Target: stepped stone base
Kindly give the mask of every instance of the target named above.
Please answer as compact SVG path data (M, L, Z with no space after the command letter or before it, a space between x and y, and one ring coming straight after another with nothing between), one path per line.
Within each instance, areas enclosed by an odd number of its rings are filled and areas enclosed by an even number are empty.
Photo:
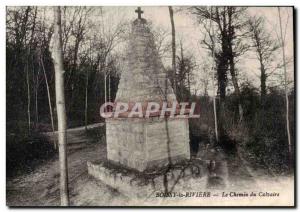
M169 192L171 188L173 192L177 191L181 192L186 189L188 184L190 184L191 188L194 184L193 180L197 181L206 174L206 169L203 167L207 167L202 162L196 161L187 161L187 160L173 166L169 169L164 168L164 169L157 170L154 172L139 172L133 169L128 169L108 161L104 162L87 162L88 169L88 173L92 176L101 181L105 184L117 190L121 193L131 198L140 198L145 199L149 197L155 197L156 193L161 193L166 191L166 185Z
M135 169L139 171L143 171L150 168L165 167L171 159L172 164L183 160L190 160L189 133L188 119L168 119L167 121L158 117L152 117L154 118L142 119L137 118L125 119L106 119L107 156L109 160L127 167Z

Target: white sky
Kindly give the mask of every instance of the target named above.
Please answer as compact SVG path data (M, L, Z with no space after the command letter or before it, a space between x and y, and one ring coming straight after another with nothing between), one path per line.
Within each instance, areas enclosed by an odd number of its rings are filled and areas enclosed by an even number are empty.
M185 50L195 55L198 65L204 61L211 60L207 55L206 50L199 44L203 37L200 26L195 22L195 18L185 12L176 12L174 15L174 19L177 39L182 39L183 45ZM154 27L160 27L165 29L171 31L169 12L168 7L164 6L159 7L147 6L141 7L144 12L143 17L153 24ZM269 31L273 31L272 36L273 38L277 39L276 32L279 34L279 23L277 7L250 7L247 12L251 15L265 16L266 20L266 29ZM241 60L237 67L239 70L240 75L244 75L251 82L256 86L259 87L259 68L257 60L253 58L256 57L248 52ZM284 28L286 28L286 54L287 58L293 58L293 14L292 7L288 7L284 8L281 8L282 23ZM105 7L104 9L109 16L116 21L125 18L132 21L138 16L134 11L137 7ZM293 63L288 66L289 79L293 81ZM171 60L164 60L165 66L171 66ZM281 52L279 52L278 59L282 60ZM274 85L280 83L276 77ZM197 74L201 74L201 70L197 70ZM174 10L181 9L178 7L174 7ZM197 88L202 87L198 83Z

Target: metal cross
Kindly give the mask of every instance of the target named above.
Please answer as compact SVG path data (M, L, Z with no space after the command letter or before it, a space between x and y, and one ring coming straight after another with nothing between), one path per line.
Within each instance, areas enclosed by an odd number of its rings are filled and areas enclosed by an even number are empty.
M142 12L141 7L138 7L135 11L137 14L138 12L138 19L141 19L141 14L143 14L143 10Z

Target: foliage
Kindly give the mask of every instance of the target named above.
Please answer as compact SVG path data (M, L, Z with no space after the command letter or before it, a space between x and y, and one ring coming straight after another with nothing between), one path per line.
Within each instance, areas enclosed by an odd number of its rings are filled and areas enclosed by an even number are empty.
M97 22L103 13L99 14L90 7L63 7L63 51L64 55L66 108L68 117L68 127L80 126L84 125L85 107L85 89L87 86L87 100L88 104L87 117L88 123L100 122L99 110L100 106L105 100L105 92L110 94L111 100L115 96L122 65L122 55L117 55L113 51L117 44L122 41L125 30L125 22L118 23L117 26L104 26ZM18 125L18 122L26 122L29 118L34 121L30 125L30 130L37 129L39 125L50 125L49 104L43 68L45 69L46 75L49 85L51 101L54 119L56 118L54 79L54 72L53 65L49 50L50 43L53 32L52 20L48 20L52 12L51 8L45 7L7 7L6 53L7 81L6 87L7 93L7 121L10 126ZM106 75L107 90L105 91L104 81ZM91 17L98 17L96 21ZM52 129L48 126L47 130Z
M31 134L27 134L26 132L20 133L15 134L11 133L7 135L7 140L9 140L6 145L6 168L7 176L11 176L20 174L24 172L30 172L36 166L40 164L44 161L52 157L56 152L53 147L53 144L48 141L46 137L36 132Z
M227 128L232 139L238 141L238 145L246 152L248 153L249 158L261 166L267 167L273 171L282 171L287 170L288 158L288 150L286 129L285 120L285 107L284 96L282 92L272 88L268 94L267 93L264 107L261 106L260 101L260 95L256 89L249 85L244 85L242 88L242 102L245 113L245 119L243 123L233 123ZM294 110L294 106L292 98L294 94L290 94L290 108L292 112ZM227 104L227 111L237 111L232 108L233 104ZM294 126L291 121L292 132L294 132ZM290 113L291 118L294 113Z

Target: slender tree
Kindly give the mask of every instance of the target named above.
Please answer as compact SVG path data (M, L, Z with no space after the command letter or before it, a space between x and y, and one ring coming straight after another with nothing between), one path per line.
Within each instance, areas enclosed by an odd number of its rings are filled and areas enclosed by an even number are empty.
M174 18L174 14L172 6L169 6L169 12L172 31L172 61L173 77L173 85L175 96L176 94L177 85L176 74L176 44L175 29Z
M87 132L88 118L88 90L89 82L88 84L89 80L89 73L87 68L86 70L86 76L85 91L85 129ZM89 52L89 56L90 62L92 65L92 58L91 49L92 45L91 44L91 39L89 43L90 45Z
M272 74L272 69L271 72L272 66L271 62L272 63L274 59L274 54L279 47L280 47L277 42L273 39L271 37L271 31L270 33L266 32L265 27L265 23L264 25L265 20L263 17L259 17L255 16L254 17L250 17L249 22L249 29L254 49L256 53L256 56L259 62L260 66L260 76L261 98L261 103L262 107L263 107L265 103L265 99L267 92L267 81L268 77Z
M30 133L31 127L31 113L30 109L31 105L31 99L30 84L29 74L28 65L28 61L25 65L26 72L26 76L27 92L27 108L28 124L28 129Z
M286 125L288 140L288 145L289 159L291 164L292 156L292 152L291 139L289 121L289 101L288 96L287 77L287 71L286 64L285 45L285 41L283 33L282 25L282 21L281 16L280 7L278 7L278 13L280 29L280 39L282 51L282 55L284 74L284 81L286 106Z
M226 6L224 18L226 23L226 15L227 17L227 23L228 27L227 30L225 25L225 29L226 33L224 37L225 37L228 47L227 51L230 68L229 70L234 88L238 101L239 117L241 122L243 119L243 110L241 102L241 94L238 82L237 70L235 69L236 59L246 51L248 50L248 45L241 42L244 37L242 33L242 35L237 33L238 29L239 30L245 26L246 21L239 21L243 19L243 13L245 10L245 8L227 7Z
M31 100L30 81L29 68L29 64L30 48L29 48L26 54L25 65L26 75L27 93L27 107L28 125L28 129L30 133L31 127ZM17 46L22 48L23 44L25 47L26 39L26 28L28 24L28 20L30 15L31 8L29 5L26 9L25 14L22 21L21 30L20 34L21 34L20 44L18 45ZM17 31L16 33L18 33Z
M43 59L41 56L40 61L42 68L45 81L47 91L48 103L49 107L49 111L51 123L52 130L54 133L55 129L54 124L53 113L51 99L50 91L49 86L48 80L44 65ZM54 143L54 147L56 150L56 143Z
M180 41L180 56L175 57L177 58L176 62L177 68L176 66L177 74L176 80L177 84L178 97L181 101L185 101L190 99L191 89L191 77L195 68L197 67L197 65L193 56L193 55L184 52L182 41Z
M210 18L209 32L211 35L211 40L212 46L211 44L212 50L211 48L212 56L212 67L211 65L212 73L212 80L213 98L213 103L214 119L214 123L215 133L216 141L219 142L218 124L217 109L216 103L215 88L215 68L214 64L215 60L215 32L214 27L212 24L211 16ZM210 16L212 15L212 6L210 9Z
M60 188L61 206L69 206L68 176L67 155L67 136L66 131L67 125L66 121L67 121L65 105L64 82L64 68L63 64L62 43L61 18L61 12L60 7L54 7L54 34L51 42L52 48L51 52L54 64L55 74L55 82L56 102L58 125L58 131L59 153L60 177Z
M89 75L88 70L87 68L86 73L86 79L85 94L85 129L87 132L88 118L88 84L89 78L88 73Z
M214 59L216 74L217 83L219 98L219 106L214 108L217 108L215 120L218 123L214 125L218 127L218 132L217 133L220 140L225 134L224 124L225 122L224 113L225 115L225 105L226 89L228 81L228 56L227 52L228 46L225 37L223 36L225 33L225 24L223 20L224 12L224 8L214 7L209 8L205 7L192 7L191 11L196 17L199 23L205 31L205 36L202 42L203 47L209 50L211 54ZM216 30L210 30L214 23L216 26Z

